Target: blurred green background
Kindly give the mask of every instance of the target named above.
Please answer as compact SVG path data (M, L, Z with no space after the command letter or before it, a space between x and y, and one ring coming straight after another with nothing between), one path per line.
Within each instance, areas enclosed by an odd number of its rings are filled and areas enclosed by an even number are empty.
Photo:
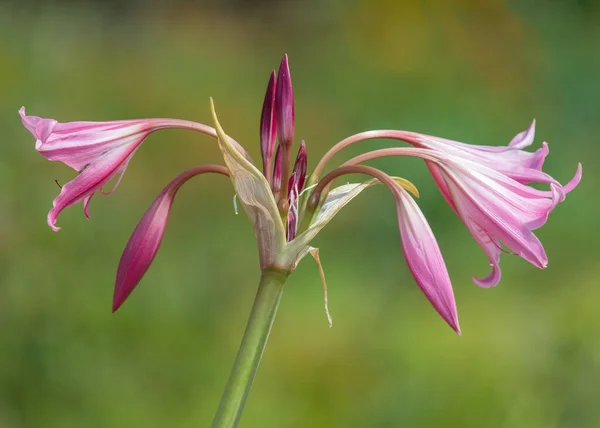
M289 53L296 97L296 137L307 141L310 167L335 142L353 133L378 128L410 129L476 144L505 145L535 117L538 123L536 145L548 140L551 150L544 169L564 183L574 174L577 161L584 161L584 181L551 216L539 233L551 262L544 272L513 256L502 256L503 280L496 289L479 289L470 277L488 273L487 260L465 228L444 203L421 161L396 159L373 163L389 172L409 178L421 189L420 204L439 240L454 284L463 334L458 338L432 309L415 284L402 258L393 200L383 187L370 189L350 204L316 240L326 272L334 327L328 329L317 268L308 257L290 278L266 352L240 427L600 427L600 319L598 193L600 66L600 6L596 1L432 1L356 0L161 2L140 0L133 2L14 1L0 3L0 123L2 131L0 183L0 427L209 427L238 346L259 278L254 236L246 218L233 213L231 185L224 178L207 176L191 181L179 194L163 246L147 276L119 312L111 315L112 286L120 254L137 221L162 187L180 171L195 164L221 161L214 140L182 130L153 133L133 160L118 191L110 197L96 197L91 205L91 221L86 221L79 206L65 210L59 219L60 233L50 231L45 217L58 190L54 180L64 183L74 176L67 166L46 161L34 151L32 136L21 126L17 111L24 104L29 114L69 121L171 116L210 123L208 99L214 96L224 128L259 159L258 124L267 77L285 52ZM366 149L390 146L386 141L361 143L335 159L334 165Z

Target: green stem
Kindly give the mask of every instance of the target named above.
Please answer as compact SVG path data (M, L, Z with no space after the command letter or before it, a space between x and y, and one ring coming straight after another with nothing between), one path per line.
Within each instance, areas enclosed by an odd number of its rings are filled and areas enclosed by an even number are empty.
M280 271L270 270L263 270L254 303L238 353L218 409L212 424L211 428L232 428L236 427L240 418L253 381L262 357L281 298L283 290L283 285L289 274Z

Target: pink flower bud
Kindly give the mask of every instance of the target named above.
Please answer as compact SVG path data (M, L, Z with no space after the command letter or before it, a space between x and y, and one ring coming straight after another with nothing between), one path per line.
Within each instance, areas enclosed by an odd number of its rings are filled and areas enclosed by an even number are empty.
M307 156L306 145L303 140L298 152L293 171L293 173L296 177L296 181L297 191L301 191L304 185L306 177L307 167ZM290 179L290 184L292 183L292 179Z
M181 186L191 178L202 173L211 172L228 175L228 170L224 166L210 165L201 165L184 172L171 181L161 192L146 212L136 227L127 244L120 261L117 272L113 301L113 312L118 309L131 293L148 270L156 255L162 242L167 225L172 204L177 193Z
M277 193L281 188L282 184L282 180L283 162L281 154L281 147L279 144L275 153L273 170L273 174L272 185L273 193Z
M290 72L289 67L287 53L282 60L278 73L276 88L275 106L277 123L277 133L280 144L290 147L293 141L294 135L294 98Z
M263 163L263 171L267 178L271 168L271 162L275 149L277 126L276 127L275 106L276 80L275 71L272 71L265 96L262 110L260 128L260 140L261 152Z

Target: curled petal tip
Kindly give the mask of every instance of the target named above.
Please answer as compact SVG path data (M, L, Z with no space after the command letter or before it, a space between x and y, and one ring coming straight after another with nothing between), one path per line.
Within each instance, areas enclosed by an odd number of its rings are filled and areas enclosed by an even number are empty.
M57 212L56 214L54 207L53 209L49 211L47 218L47 223L48 225L53 231L58 232L60 229L60 227L56 226L57 216Z
M563 185L562 191L566 194L570 192L578 186L582 178L582 165L579 161L578 166L576 172L572 179L564 186Z
M37 118L27 116L24 105L19 110L19 114L21 118L23 125L34 137L34 138L39 139L37 131L37 124L40 120L36 120ZM39 149L36 142L36 149Z
M533 142L535 135L535 125L536 123L535 118L530 124L528 128L515 136L508 145L509 147L521 149L531 145Z
M90 220L89 208L89 204L93 194L92 195L85 198L83 203L84 205L84 216L85 216L87 220Z
M492 270L489 275L484 278L479 278L472 276L473 282L480 287L485 288L489 288L497 286L501 279L501 271L500 267L496 264L490 264Z

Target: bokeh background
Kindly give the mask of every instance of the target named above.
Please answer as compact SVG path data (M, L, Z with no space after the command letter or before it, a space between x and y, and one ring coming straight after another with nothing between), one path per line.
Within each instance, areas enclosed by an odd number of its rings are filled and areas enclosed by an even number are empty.
M112 286L120 254L134 226L162 186L185 167L221 161L213 139L181 130L153 134L134 158L118 191L110 197L95 197L88 222L78 207L67 209L59 219L60 233L53 233L46 224L46 214L58 190L54 180L64 183L74 176L69 167L46 161L34 151L32 136L22 128L16 111L24 104L29 113L65 121L171 116L210 123L208 99L214 96L224 128L259 159L258 124L266 81L285 51L290 55L296 98L296 137L307 140L310 166L335 142L353 133L376 128L407 129L478 144L503 145L537 117L537 144L548 140L551 150L544 169L565 183L583 160L584 180L538 232L550 258L549 268L540 271L517 257L502 256L503 280L496 289L479 289L470 276L487 274L487 259L440 196L421 161L397 159L373 163L391 173L410 178L422 191L419 202L438 238L454 284L463 334L458 338L429 306L412 279L402 257L393 202L384 187L371 189L352 202L317 239L328 282L333 328L328 329L317 268L308 257L289 279L273 332L240 427L600 427L600 283L598 211L600 8L595 0L558 1L279 0L74 2L21 0L0 3L0 255L0 427L209 427L243 331L259 278L254 236L245 216L234 216L231 185L221 177L205 176L192 181L179 194L162 248L147 276L119 312L111 315ZM366 149L390 146L383 141L357 145L335 159L334 165Z

